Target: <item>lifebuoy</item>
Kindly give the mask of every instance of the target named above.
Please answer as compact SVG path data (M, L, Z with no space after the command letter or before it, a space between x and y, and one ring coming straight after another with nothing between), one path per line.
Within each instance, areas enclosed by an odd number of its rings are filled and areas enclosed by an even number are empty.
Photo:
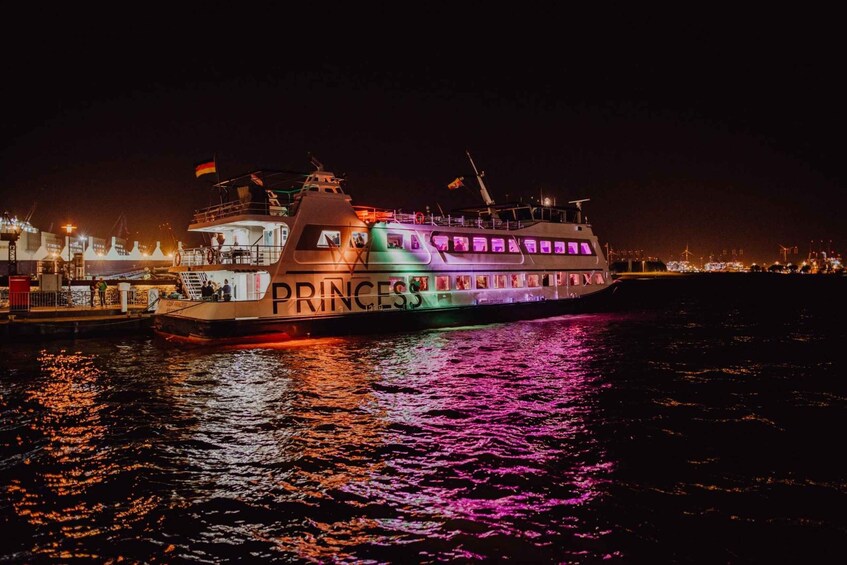
M418 211L415 215L415 223L418 224L423 224L424 222L424 214Z
M210 247L207 251L206 257L207 259L207 263L209 264L213 264L215 255L213 248Z
M181 253L179 252L177 252L174 257L174 262L175 266L179 266L181 263Z

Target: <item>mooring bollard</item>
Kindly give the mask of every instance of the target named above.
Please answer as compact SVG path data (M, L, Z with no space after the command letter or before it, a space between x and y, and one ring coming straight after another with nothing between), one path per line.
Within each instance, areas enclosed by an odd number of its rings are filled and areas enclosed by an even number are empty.
M120 296L121 313L127 313L127 300L128 292L130 288L130 283L122 282L118 283L118 285Z

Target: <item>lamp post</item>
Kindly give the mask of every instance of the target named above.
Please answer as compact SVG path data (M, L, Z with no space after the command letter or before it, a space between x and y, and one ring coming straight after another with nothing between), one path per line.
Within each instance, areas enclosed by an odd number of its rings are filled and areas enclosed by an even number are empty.
M77 227L69 223L62 227L66 228L67 235L68 257L68 305L71 306L71 277L72 267L71 260L72 262L71 249L71 233Z

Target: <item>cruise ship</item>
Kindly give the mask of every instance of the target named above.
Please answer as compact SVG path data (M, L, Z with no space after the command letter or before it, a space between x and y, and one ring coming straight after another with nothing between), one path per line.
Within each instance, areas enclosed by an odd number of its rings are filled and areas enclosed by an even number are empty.
M561 206L518 203L495 204L469 154L484 205L448 213L406 212L355 205L342 188L343 180L312 158L313 171L303 174L286 201L282 192L269 188L274 172L257 171L216 184L222 192L239 198L197 211L187 230L202 233L208 245L177 250L170 271L178 276L182 292L159 299L154 320L155 332L168 340L192 343L270 342L325 336L404 331L512 321L591 311L601 306L614 285L598 239L582 214L583 199Z

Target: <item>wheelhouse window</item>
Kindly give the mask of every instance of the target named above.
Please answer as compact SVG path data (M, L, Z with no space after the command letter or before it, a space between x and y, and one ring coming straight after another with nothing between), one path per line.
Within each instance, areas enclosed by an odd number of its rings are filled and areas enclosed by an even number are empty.
M436 249L440 251L447 251L448 247L448 243L449 241L448 236L444 235L434 235L432 238L432 242Z
M387 235L387 245L389 249L403 249L403 234L389 232Z
M351 237L351 246L358 248L362 248L367 245L368 237L368 232L352 232Z
M568 254L574 255L578 254L578 243L574 241L568 241L567 244L567 248Z
M457 275L455 279L455 286L456 290L470 290L471 279L471 275Z
M321 248L338 247L340 246L341 239L340 236L340 231L334 230L322 230L318 240L317 247Z
M473 252L488 252L488 241L486 237L480 237L476 236L478 237L473 237Z
M411 276L409 285L411 291L419 291L421 292L429 290L429 286L428 283L429 277L425 276Z
M501 253L505 252L505 240L502 238L491 238L491 251L497 253Z
M446 291L450 290L450 283L449 276L445 275L438 275L435 277L436 287L436 291Z
M453 250L457 252L465 252L469 250L468 243L468 237L464 236L453 236Z
M559 286L564 286L566 283L566 273L562 272L557 272L556 275L556 285Z
M509 241L508 239L508 244L509 252L512 253L519 253L520 251L518 243L515 239L510 239Z
M605 283L605 279L603 273L598 272L594 274L593 278L594 280L594 284L596 284L601 285Z
M551 241L546 240L542 240L539 244L539 248L541 253L543 254L547 254L551 253L552 247Z
M511 288L523 288L525 285L525 275L522 273L516 273L511 275Z
M524 239L523 241L524 247L528 253L536 253L537 249L536 240L532 239Z
M580 286L580 281L581 279L579 274L575 273L571 273L570 275L569 273L569 282L570 286Z
M540 275L537 273L531 273L526 276L527 287L540 287Z
M554 252L557 254L564 254L566 253L565 242L561 241L555 241L553 244L554 248Z
M587 242L580 242L580 254L585 255L591 255L593 254L592 249L589 243Z
M489 275L476 275L476 289L489 289Z
M507 274L494 274L493 277L493 285L495 289L507 288Z

